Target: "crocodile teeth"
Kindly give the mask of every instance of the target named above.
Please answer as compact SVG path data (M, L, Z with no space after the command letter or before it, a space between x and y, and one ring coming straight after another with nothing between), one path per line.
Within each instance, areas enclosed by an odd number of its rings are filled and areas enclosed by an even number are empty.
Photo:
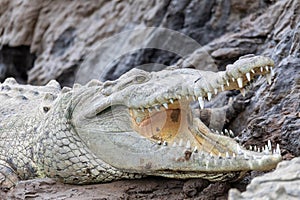
M271 142L272 141L268 140L267 145L268 145L268 149L271 150L272 148Z
M232 81L235 82L235 78L232 77Z
M228 80L226 80L226 83L229 88L229 84L230 85Z
M182 146L183 142L182 138L181 140L180 138L179 145L180 146Z
M281 153L281 151L278 143L276 146L276 153L280 155Z
M266 144L264 151L265 154L269 154L270 152L268 146Z
M221 153L219 151L218 156L220 158L222 158Z
M269 67L267 66L265 66L266 71L269 71Z
M263 72L263 67L260 67L260 71Z
M188 140L186 145L186 149L191 149L191 144L190 140Z
M165 146L167 146L168 143L166 142L168 141L164 141L163 144Z
M237 145L237 153L240 155L244 154L243 153L240 146L239 145L238 143Z
M212 97L212 93L210 92L208 92L207 95L208 101L210 101Z
M196 102L196 99L194 95L192 97L194 102L195 100Z
M243 88L243 79L242 78L238 78L237 81L239 88Z
M226 158L230 158L230 156L228 152L226 152Z
M189 100L189 96L187 95L186 94L186 99Z
M246 91L243 87L241 90L240 90L243 97L245 97Z
M232 130L229 130L229 135L232 137L234 137L234 134Z
M249 72L247 72L246 75L247 80L250 82L251 81L251 77Z
M217 95L218 91L217 87L216 89L215 87L214 90L215 95Z
M274 76L275 74L273 67L271 67L270 71L271 69L271 76Z
M148 112L152 112L152 109L151 108L147 108Z
M221 90L224 91L225 89L224 90L224 85L221 85Z
M143 108L140 109L142 110L140 111L145 112L145 109Z
M254 75L255 73L255 72L252 68L251 71Z
M204 109L204 101L202 97L200 96L199 95L198 100L199 104L201 109Z
M197 147L194 147L193 151L194 153L198 153L198 151Z
M166 103L164 103L162 104L165 109L168 109L168 104Z
M179 96L178 94L177 99L179 99L180 101L181 97L180 94Z
M173 99L169 99L170 103L173 104L174 102L174 100Z
M271 74L266 74L266 78L269 85L271 85L272 81L271 78Z

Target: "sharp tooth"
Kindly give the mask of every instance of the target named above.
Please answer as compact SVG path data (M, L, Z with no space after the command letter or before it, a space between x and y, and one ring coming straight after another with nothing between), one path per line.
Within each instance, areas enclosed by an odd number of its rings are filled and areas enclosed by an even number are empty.
M229 135L232 137L234 137L234 134L232 130L229 130Z
M167 146L168 143L166 142L168 141L164 141L163 144L165 146Z
M230 156L228 152L226 152L226 158L230 158Z
M268 149L271 150L272 148L271 141L269 139L267 145L268 145Z
M216 89L215 87L214 90L215 95L217 95L218 91L217 87Z
M196 153L198 153L198 151L197 147L194 147L194 148L193 152Z
M246 75L247 80L250 82L251 81L251 77L249 72L247 72Z
M189 96L187 94L186 97L187 101L189 98Z
M221 153L219 151L218 156L220 158L222 158Z
M271 78L272 78L270 74L266 74L266 78L269 85L271 85L272 82Z
M254 151L257 151L257 146L255 145L254 147Z
M242 78L238 78L237 81L239 88L242 88L243 86L243 79Z
M168 109L168 104L166 103L161 104L163 105L165 109Z
M160 145L163 143L160 141L158 141L157 144Z
M179 144L179 146L182 146L183 141L184 140L180 139Z
M208 101L210 101L212 97L212 93L210 92L208 92L207 95Z
M240 91L243 97L245 97L246 91L243 87Z
M281 152L279 144L277 144L276 147L276 153L280 155L281 153Z
M172 147L176 147L177 145L177 143L175 141L172 146Z
M151 108L147 108L148 112L152 112L152 109Z
M259 146L257 149L257 152L261 152L261 150Z
M252 68L251 71L254 75L255 73L255 72Z
M140 109L142 110L140 111L145 112L145 109L143 108Z
M172 105L174 103L173 99L169 99L169 100L171 103Z
M275 75L275 71L274 71L273 67L270 68L271 72L271 76L274 76Z
M227 129L224 129L224 131L228 136L229 133Z
M224 90L224 85L221 85L221 90L224 91L225 89Z
M210 153L210 157L213 158L214 157L211 151Z
M260 71L263 72L263 67L260 67Z
M200 96L199 95L198 100L199 104L201 109L204 109L204 101L202 97Z
M229 88L229 84L230 85L228 80L226 80L226 83Z
M235 82L235 78L233 77L232 76L232 81Z
M191 145L190 140L188 140L186 146L187 149L191 149Z
M233 158L236 158L236 154L234 152L233 154Z
M196 102L196 99L194 95L192 97L194 102L195 100Z
M267 66L265 66L266 71L269 71L269 67Z
M179 94L177 97L180 101L181 97Z
M265 145L264 153L267 154L271 153L270 152L269 149L267 145Z

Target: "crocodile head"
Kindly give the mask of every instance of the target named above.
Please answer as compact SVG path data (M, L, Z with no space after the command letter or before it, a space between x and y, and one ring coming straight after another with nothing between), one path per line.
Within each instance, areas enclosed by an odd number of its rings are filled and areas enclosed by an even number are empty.
M103 161L117 169L128 172L177 178L203 178L213 181L219 181L239 178L246 172L252 170L268 170L274 168L281 159L279 146L273 150L270 143L260 151L252 151L244 149L230 137L213 133L201 120L193 115L190 105L193 101L198 101L201 108L203 108L205 99L210 100L213 96L222 91L236 89L242 90L245 85L257 75L265 75L269 82L274 64L271 59L261 56L248 56L240 59L233 64L227 66L226 70L218 73L191 69L170 69L151 73L136 69L130 71L114 81L108 81L100 86L90 86L78 91L80 98L74 98L75 105L72 114L72 121L74 129L92 152Z

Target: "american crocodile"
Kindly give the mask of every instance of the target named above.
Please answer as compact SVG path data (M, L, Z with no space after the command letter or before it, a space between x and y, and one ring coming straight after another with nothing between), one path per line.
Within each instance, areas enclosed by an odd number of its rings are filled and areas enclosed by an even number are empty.
M280 150L278 145L272 148L271 142L261 149L246 150L231 138L211 131L201 120L193 115L190 106L191 102L198 100L200 107L204 109L204 102L221 91L235 89L242 90L245 85L258 75L265 75L269 83L273 72L274 62L269 58L261 56L244 56L231 65L226 66L226 71L215 72L201 71L195 69L171 68L157 72L146 72L135 68L114 81L101 82L94 80L82 86L76 83L73 88L61 87L55 80L44 86L20 85L12 78L6 79L0 86L0 185L2 189L8 189L12 187L20 180L31 179L37 177L50 177L66 183L80 184L105 182L120 179L129 179L138 178L150 175L184 179L185 178L203 178L212 181L222 181L239 179L249 170L271 170L281 159Z

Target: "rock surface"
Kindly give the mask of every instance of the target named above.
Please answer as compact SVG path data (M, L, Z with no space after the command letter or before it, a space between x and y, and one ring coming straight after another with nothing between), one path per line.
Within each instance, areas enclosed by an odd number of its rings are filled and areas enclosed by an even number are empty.
M15 76L19 82L25 82L42 85L55 78L63 85L71 85L76 81L84 82L89 79L96 78L103 80L114 79L134 67L150 70L159 70L170 64L181 67L194 67L199 69L220 70L240 56L250 53L268 55L276 61L275 76L272 84L268 85L264 79L260 78L251 86L244 99L238 92L227 92L205 106L209 108L225 106L232 99L232 114L221 128L230 128L235 132L242 144L263 146L269 138L275 146L276 142L281 145L284 158L289 159L300 155L300 69L300 0L284 0L280 1L250 0L243 1L233 0L219 1L201 0L131 1L43 1L1 0L0 5L0 77L1 81L8 76ZM237 188L243 191L252 178L260 174L253 172L237 183L219 183L211 184L199 179L181 181L159 178L149 178L131 181L121 181L105 184L82 186L65 185L48 179L38 179L21 182L15 189L6 193L0 191L0 198L23 199L27 198L46 199L131 199L135 198L148 199L226 199L229 188ZM196 41L197 45L189 40L182 40L184 44L174 48L179 51L169 52L164 46L175 41L173 36L181 32ZM254 186L249 186L246 192L241 194L236 191L230 192L230 199L251 197ZM165 35L155 29L145 33L144 29L151 26L171 29L179 32ZM267 193L271 199L283 187L269 187ZM295 188L291 194L289 188L284 190L287 199L299 194L299 188ZM275 185L278 171L266 176ZM114 35L124 31L129 31L137 27L144 31L132 31L128 34ZM277 170L293 170L293 167L285 167L283 163ZM299 159L294 159L289 165L299 166ZM282 173L286 180L290 180L292 173ZM140 49L142 47L154 47L162 47L157 50L152 48ZM21 51L22 57L18 56Z
M300 195L300 191L299 187L300 183L300 159L299 157L289 161L284 161L279 164L278 165L275 171L271 172L260 177L255 177L247 187L247 191L241 193L235 189L230 190L229 195L229 199L235 200L239 200L241 199L245 200L274 199L284 199L295 200L299 199Z

